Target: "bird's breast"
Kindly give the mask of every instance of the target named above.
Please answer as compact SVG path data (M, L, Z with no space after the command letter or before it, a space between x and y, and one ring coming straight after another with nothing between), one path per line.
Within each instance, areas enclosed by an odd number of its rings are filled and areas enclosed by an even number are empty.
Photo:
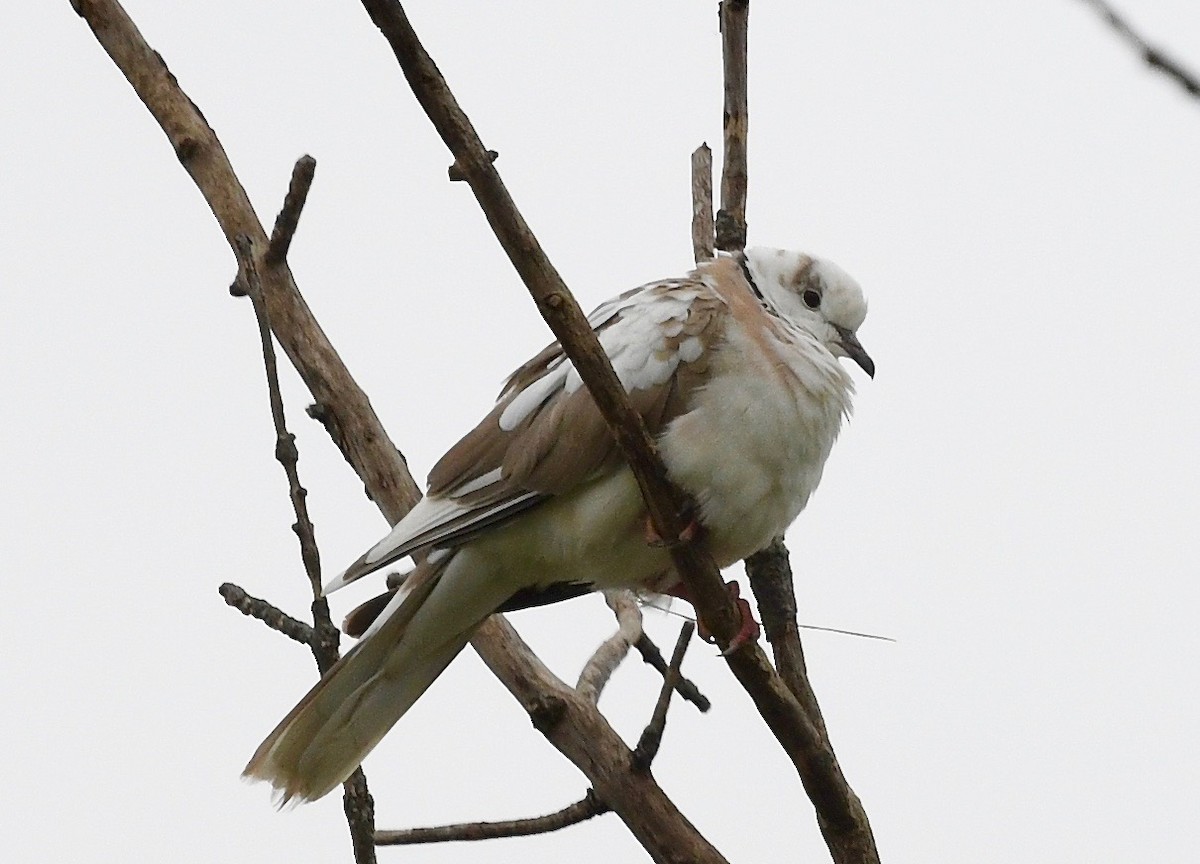
M849 379L834 357L813 342L764 341L758 333L753 340L735 329L712 359L712 377L697 392L688 411L671 422L659 439L660 449L672 479L696 499L711 552L721 568L760 550L786 529L804 507L818 483L844 414L848 411Z

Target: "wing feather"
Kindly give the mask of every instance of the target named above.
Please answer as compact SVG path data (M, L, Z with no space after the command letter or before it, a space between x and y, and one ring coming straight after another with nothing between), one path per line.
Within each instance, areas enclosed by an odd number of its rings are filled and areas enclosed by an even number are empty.
M580 377L556 342L515 371L506 381L496 405L482 421L443 456L429 474L429 493L387 536L326 587L329 592L421 548L455 545L540 503L550 496L566 493L620 461L615 442ZM652 283L602 304L588 317L620 380L653 434L657 434L674 418L688 410L691 395L703 384L710 351L722 338L725 304L698 272L687 278Z

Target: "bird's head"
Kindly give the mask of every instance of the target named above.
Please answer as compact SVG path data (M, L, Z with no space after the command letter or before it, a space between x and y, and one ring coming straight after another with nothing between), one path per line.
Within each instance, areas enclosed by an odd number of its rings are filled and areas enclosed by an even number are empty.
M766 303L781 315L803 326L820 339L833 355L851 359L870 376L874 376L874 363L855 335L866 316L867 304L859 285L852 277L834 263L799 252L766 248L752 248L744 251L744 261L752 286Z

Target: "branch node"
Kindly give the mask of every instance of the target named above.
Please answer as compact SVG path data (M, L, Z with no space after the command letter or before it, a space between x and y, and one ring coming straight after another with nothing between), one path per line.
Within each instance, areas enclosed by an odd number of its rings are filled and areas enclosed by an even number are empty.
M186 164L195 158L202 148L202 142L190 136L182 136L175 143L175 148L177 157L180 162Z
M451 182L467 181L468 177L467 173L461 166L457 159L448 169L448 177ZM486 150L486 156L489 162L493 163L498 159L499 153L494 150Z
M562 719L567 711L567 704L562 698L553 694L547 693L539 696L527 708L533 726L544 735L548 735Z

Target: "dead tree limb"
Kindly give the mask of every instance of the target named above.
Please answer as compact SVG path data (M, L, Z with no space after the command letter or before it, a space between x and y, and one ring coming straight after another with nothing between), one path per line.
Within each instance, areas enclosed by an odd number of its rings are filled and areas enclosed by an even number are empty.
M691 155L692 216L691 233L694 258L697 265L714 257L714 220L712 206L712 152L706 143L702 143Z
M723 858L682 815L648 773L631 770L632 752L595 708L547 670L500 615L482 624L471 643L523 706L547 739L581 769L605 804L616 811L656 862L725 862ZM318 415L388 521L397 522L420 496L402 457L380 424L365 395L351 377L301 297L285 261L276 266L258 268L272 330L316 400ZM163 129L181 161L212 209L232 248L240 235L248 236L259 250L266 247L268 238L212 129L116 0L71 0L72 4Z
M1200 99L1200 77L1188 70L1178 61L1170 57L1160 49L1150 43L1128 23L1127 19L1105 0L1082 0L1088 5L1095 9L1098 15L1108 24L1115 34L1130 46L1149 67L1165 75L1176 82L1191 97Z
M587 320L511 199L480 138L412 28L399 0L360 0L373 21L387 39L415 95L461 169L496 236L610 426L642 492L654 528L660 537L681 537L688 505L683 495L667 480L666 472L640 416L634 410ZM727 653L727 662L793 763L818 815L818 821L835 862L874 862L878 860L864 809L844 778L831 747L803 707L776 672L756 642ZM727 648L740 620L710 556L703 548L687 542L671 545L672 562L690 591L699 616L723 649ZM744 45L748 0L726 0L722 7L723 27ZM729 205L736 207L739 194L744 201L744 183L730 183Z
M312 626L288 615L267 601L251 596L240 587L232 583L224 583L219 587L219 592L228 605L248 616L259 620L270 628L307 647L312 645L314 631Z
M489 618L486 627L502 632L506 638L494 640L496 649L480 654L486 665L500 678L529 714L535 727L588 776L599 799L616 813L656 862L725 862L724 858L687 820L653 779L652 773L638 770L633 754L588 698L560 680L538 659L502 615Z
M715 223L715 247L723 251L739 251L747 245L746 209L748 188L747 140L748 134L748 30L749 0L721 0L719 11L722 47L724 91L723 132L723 165L720 190L720 204Z
M534 299L536 305L586 385L610 428L642 491L653 527L661 538L678 538L683 534L691 508L683 495L667 480L666 471L640 415L633 408L583 312L544 253L501 180L482 142L411 26L398 0L362 0L363 6L388 41L416 97L454 157L454 163L469 184L496 237ZM728 646L741 621L710 556L697 545L682 543L671 546L672 557L695 599L700 616L723 648Z
M376 831L377 845L406 845L422 843L477 840L526 836L558 830L608 812L608 808L590 788L582 800L546 816L498 822L481 822L398 830ZM648 770L661 744L671 695L677 690L683 656L696 627L689 620L682 628L651 717L633 752L633 764L641 771ZM641 616L629 591L606 592L606 598L621 622L618 634L603 645L600 654L622 643L621 656L629 651L632 630L641 633ZM580 679L589 681L589 686L576 685L576 692L592 702L596 701L604 682L595 680L602 672L584 672ZM598 661L594 655L589 667L595 664L611 673L607 659Z
M818 822L835 862L874 862L879 859L866 813L838 766L819 705L807 676L799 630L793 580L786 547L779 538L771 546L746 560L746 569L780 677L805 714L812 737L805 739L805 747L812 756L811 771L800 771L806 789L817 810ZM748 0L725 0L720 5L724 83L724 140L721 193L722 200L715 227L715 247L727 252L740 251L746 244L747 169ZM705 146L692 155L692 183L693 213L711 212L711 182L706 190L702 177ZM700 227L693 219L693 248L700 249L696 235Z
M669 670L668 664L655 644L643 633L634 646L641 656L643 661L665 676ZM711 709L711 702L698 688L692 681L680 675L676 683L676 690L682 698L694 704L699 711L706 712Z
M683 659L695 629L695 625L689 620L682 627L674 649L671 661L666 674L650 721L644 729L634 750L634 760L643 770L648 769L659 750L664 732L670 700L675 690Z
M597 798L593 790L589 790L584 798L556 812L539 817L504 821L465 823L442 826L395 830L381 830L376 832L376 845L410 845L440 842L470 841L528 836L560 830L608 812L608 808Z
M261 269L263 292L272 326L281 345L327 418L326 428L389 521L396 522L421 496L405 467L404 459L387 436L366 397L349 374L301 296L286 263ZM149 46L117 0L69 0L75 10L86 22L102 47L120 69L167 136L179 160L203 194L232 249L239 235L247 235L260 250L270 242L216 135L168 69L162 58Z
M314 528L307 510L307 492L300 483L295 438L287 428L270 323L257 264L259 255L252 240L244 234L235 238L235 253L239 263L240 281L251 300L258 326L268 387L270 410L276 437L275 454L287 477L289 495L296 518L293 529L299 539L302 561L312 594L313 633L309 645L322 676L339 660L339 631L332 623L328 603L323 595L319 555ZM353 853L357 864L375 864L374 827L374 805L363 770L359 766L343 784L343 805L351 836ZM315 163L310 159L297 163L292 188L302 187L302 193L290 196L274 232L277 245L276 265L282 264L284 252L296 227ZM263 253L264 257L271 252L269 247Z
M593 702L598 702L600 694L612 674L638 640L643 635L641 610L633 593L627 590L605 590L604 595L606 604L613 611L618 623L618 630L598 647L581 672L575 689Z

